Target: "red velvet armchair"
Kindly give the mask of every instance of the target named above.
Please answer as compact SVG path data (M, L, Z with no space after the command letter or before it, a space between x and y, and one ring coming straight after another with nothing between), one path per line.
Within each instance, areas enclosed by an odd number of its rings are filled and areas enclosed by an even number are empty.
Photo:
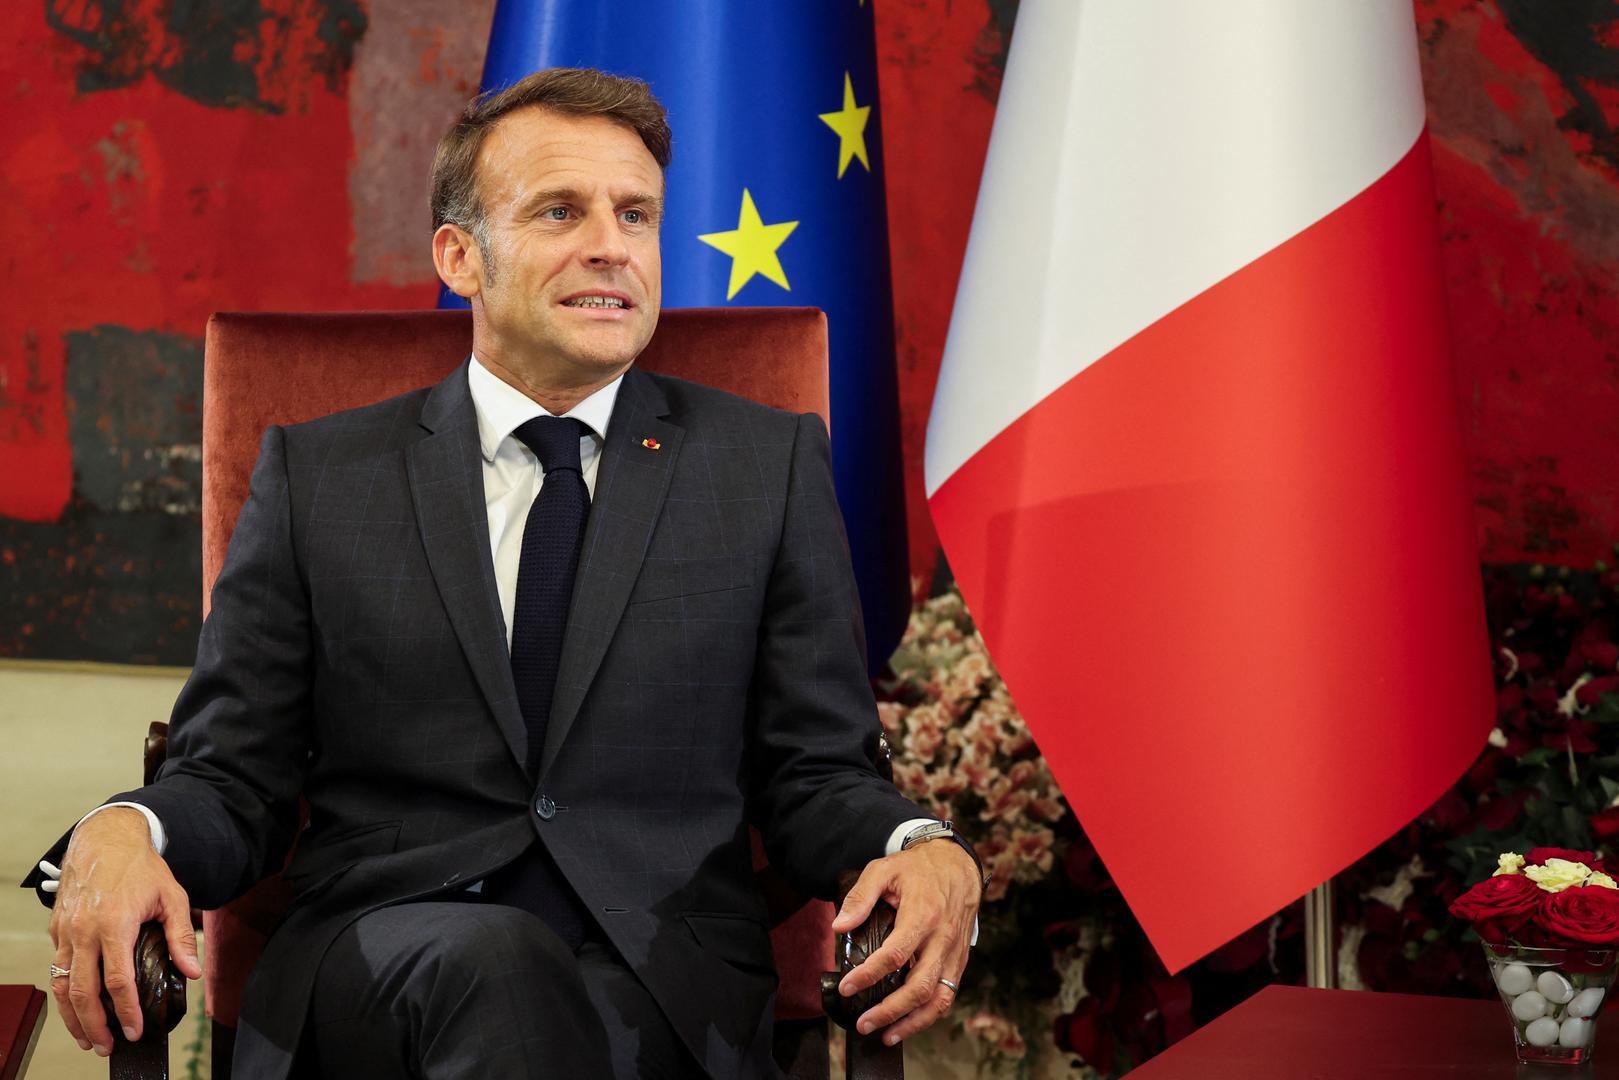
M218 314L210 320L206 337L203 450L203 569L205 606L246 494L260 436L268 425L296 423L438 382L471 351L471 319L464 311L312 315ZM718 387L776 407L829 417L826 322L816 309L737 308L666 311L638 366ZM848 1029L861 1011L898 982L896 977L848 1002L833 990L842 971L876 947L892 925L892 909L883 910L834 949L831 904L802 901L766 866L755 837L755 865L773 917L772 939L781 980L777 1000L776 1058L790 1077L828 1076L827 1013ZM242 990L266 939L291 898L279 877L267 879L226 908L204 913L207 1014L213 1019L214 1076L227 1078ZM165 976L160 934L147 934L141 945L150 1041L160 1040L184 1010L183 987L171 972ZM850 1032L849 1076L873 1079L902 1076L900 1050ZM159 1076L151 1064L130 1070L138 1056L156 1063L155 1047L119 1043L113 1058L113 1076ZM148 747L148 770L154 770L162 751L163 725L156 723Z

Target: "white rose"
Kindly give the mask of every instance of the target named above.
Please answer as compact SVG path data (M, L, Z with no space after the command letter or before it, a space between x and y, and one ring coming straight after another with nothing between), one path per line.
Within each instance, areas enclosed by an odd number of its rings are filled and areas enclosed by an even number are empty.
M1592 872L1590 868L1581 863L1555 858L1550 858L1541 866L1526 866L1523 871L1524 875L1535 881L1541 889L1554 893L1559 892L1567 888L1585 884Z

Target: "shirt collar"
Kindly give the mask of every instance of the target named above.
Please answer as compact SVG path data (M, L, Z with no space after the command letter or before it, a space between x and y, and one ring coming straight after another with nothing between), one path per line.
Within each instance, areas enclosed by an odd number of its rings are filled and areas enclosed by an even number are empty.
M501 444L518 426L535 417L555 415L493 373L473 354L469 365L468 384L477 418L482 455L487 462L493 462ZM581 401L563 415L583 421L603 442L622 380L621 375Z

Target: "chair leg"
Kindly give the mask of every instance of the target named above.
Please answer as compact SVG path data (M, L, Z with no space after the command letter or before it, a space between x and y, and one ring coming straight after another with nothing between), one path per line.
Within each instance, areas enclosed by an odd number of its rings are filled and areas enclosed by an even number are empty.
M213 1080L230 1080L234 1046L237 1030L235 1026L223 1024L213 1020L211 1028L211 1063Z
M883 1043L880 1034L861 1036L851 1032L848 1036L847 1047L847 1080L904 1080L903 1044L888 1046Z
M111 1080L168 1080L168 1038L166 1033L150 1040L146 1039L132 1043L124 1039L123 1034L114 1027L114 1048L109 1060L109 1073Z

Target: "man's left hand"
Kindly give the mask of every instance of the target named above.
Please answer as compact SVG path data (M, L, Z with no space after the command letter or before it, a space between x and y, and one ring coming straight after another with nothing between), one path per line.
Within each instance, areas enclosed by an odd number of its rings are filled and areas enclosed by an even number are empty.
M838 989L846 997L867 989L914 958L915 964L902 986L858 1018L857 1030L864 1035L888 1027L882 1039L890 1046L928 1027L948 1013L957 993L941 979L959 983L966 967L974 922L983 890L974 861L959 845L947 839L935 839L869 863L847 895L832 925L833 932L846 933L861 925L879 899L889 902L897 911L894 929L883 945L844 977Z

